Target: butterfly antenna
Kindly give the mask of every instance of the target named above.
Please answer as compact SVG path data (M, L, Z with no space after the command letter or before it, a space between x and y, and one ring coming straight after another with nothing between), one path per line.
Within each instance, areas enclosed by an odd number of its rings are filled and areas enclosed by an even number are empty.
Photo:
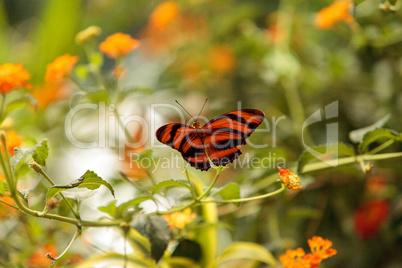
M197 117L196 121L198 121L198 119L200 115L203 110L208 99L207 97L204 103L198 116Z
M191 118L193 118L194 120L194 118L182 105L176 100L175 100L177 104L181 106L183 110L189 114Z

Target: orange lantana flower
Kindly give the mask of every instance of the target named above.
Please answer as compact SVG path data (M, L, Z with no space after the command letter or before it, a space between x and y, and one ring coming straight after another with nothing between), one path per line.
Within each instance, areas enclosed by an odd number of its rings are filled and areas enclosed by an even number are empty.
M70 94L71 92L70 88L67 83L63 82L65 81L59 81L61 82L47 83L46 84L41 86L34 90L32 94L36 100L37 100L39 109L41 109L45 108L50 104L53 102L67 98Z
M337 252L336 250L331 248L333 243L329 240L318 236L314 236L313 238L308 240L308 243L310 248L313 255L318 256L322 259L325 259L330 257L336 254Z
M286 268L310 268L310 264L308 260L306 260L303 258L305 254L304 250L301 248L299 248L295 250L287 250L285 255L283 255L278 259L284 264L282 265Z
M137 48L139 46L139 42L137 39L133 39L130 35L121 33L116 33L106 38L106 40L99 45L99 47L100 51L104 53L110 58L120 58L125 56L133 50Z
M176 212L169 214L167 214L163 215L163 216L168 223L171 230L182 229L183 229L189 224L193 222L196 217L196 214L192 213L191 208L187 208L182 211L184 212Z
M178 3L174 1L167 1L160 4L155 8L150 17L150 21L149 23L151 27L158 29L163 29L179 16L180 14Z
M353 2L350 0L338 0L329 6L323 9L318 12L316 17L315 22L316 27L323 29L328 29L335 25L337 22L342 21L349 23L354 22L354 17L350 13L350 11L353 6Z
M210 56L209 54L211 68L215 71L224 73L233 69L235 65L235 58L234 54L231 49L226 46L222 45L221 45L213 47L210 51Z
M6 144L7 150L10 156L13 156L14 154L14 148L19 147L21 146L23 139L19 136L18 136L16 131L7 131L6 134ZM3 152L3 146L0 141L1 149Z
M73 67L77 62L78 61L78 57L76 56L72 56L68 54L66 54L56 58L53 62L47 65L47 69L45 77L45 81L48 83L57 82L59 82L71 74Z
M281 256L279 260L282 262L285 268L314 268L318 267L322 260L330 257L336 254L337 252L336 250L331 248L332 244L330 240L322 238L318 236L314 236L313 238L308 240L309 245L312 253L306 254L302 248L299 248L295 250L287 250L286 254Z
M23 65L21 63L15 64L10 63L6 63L1 65L0 66L0 93L8 93L13 90L17 89L21 87L28 88L28 90L31 86L31 84L27 83L27 81L30 77L30 75L27 71L23 69Z
M289 171L289 169L287 169L285 170L279 167L278 166L279 172L279 174L282 181L288 189L295 190L302 189L302 187L300 184L300 178L295 174Z

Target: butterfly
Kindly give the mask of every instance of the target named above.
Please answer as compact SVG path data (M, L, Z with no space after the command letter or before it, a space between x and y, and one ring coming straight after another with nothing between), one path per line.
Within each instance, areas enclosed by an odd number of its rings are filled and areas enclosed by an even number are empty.
M190 126L185 124L175 123L164 125L157 130L156 136L159 141L179 151L182 155L185 161L195 168L204 171L211 169L209 158L214 166L224 166L236 160L242 153L237 147L246 144L246 140L263 121L265 116L262 111L254 109L242 109L220 115L211 120L202 127L197 120Z

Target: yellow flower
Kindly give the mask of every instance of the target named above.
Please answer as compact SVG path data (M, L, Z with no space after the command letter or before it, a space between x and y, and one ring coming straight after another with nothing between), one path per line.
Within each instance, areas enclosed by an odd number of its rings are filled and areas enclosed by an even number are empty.
M311 250L312 254L318 256L322 259L325 259L330 257L336 254L337 252L336 250L331 248L333 243L329 240L318 236L314 236L313 238L308 240L308 243Z
M76 35L75 40L77 44L82 44L87 42L91 40L95 37L100 35L102 31L102 30L100 27L96 26L91 26L85 29L86 30L81 31Z
M58 82L62 80L71 74L73 67L77 62L78 61L78 57L76 56L72 56L68 54L66 54L56 58L53 62L47 65L47 69L45 77L45 81L48 83L54 82Z
M350 11L353 7L353 2L349 0L338 0L333 3L329 6L323 9L318 12L315 20L315 24L317 28L324 29L328 29L335 25L338 21L343 21L347 23L350 23L354 21L354 17L350 13Z
M120 33L116 33L106 38L106 40L99 45L99 47L100 51L104 53L110 58L118 58L126 56L126 55L139 46L139 41L136 39L131 38L131 36L127 34Z
M23 69L23 65L21 63L15 64L10 63L6 63L2 65L0 65L0 93L8 93L13 90L17 89L21 87L30 88L31 84L27 83L27 81L30 77L30 75L27 71Z
M282 181L288 189L295 190L302 189L302 187L300 184L300 178L295 174L289 171L289 169L284 170L279 167L278 166L279 171L279 175Z
M158 29L163 29L179 16L180 12L179 7L177 3L173 1L167 1L160 4L155 8L150 17L150 26L155 28Z
M193 222L196 217L195 213L191 213L191 208L187 208L182 211L184 212L176 212L169 214L167 214L163 215L165 219L168 223L171 230L182 229L183 229L189 224Z

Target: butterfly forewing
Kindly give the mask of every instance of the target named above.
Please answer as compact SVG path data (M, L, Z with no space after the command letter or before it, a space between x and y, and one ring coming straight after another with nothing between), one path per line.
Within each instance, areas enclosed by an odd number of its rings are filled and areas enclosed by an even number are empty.
M209 160L205 153L205 149L203 144L197 133L198 129L191 128L190 126L182 124L170 124L160 127L157 131L156 136L159 141L179 151L187 162L196 169L207 170L210 168Z

